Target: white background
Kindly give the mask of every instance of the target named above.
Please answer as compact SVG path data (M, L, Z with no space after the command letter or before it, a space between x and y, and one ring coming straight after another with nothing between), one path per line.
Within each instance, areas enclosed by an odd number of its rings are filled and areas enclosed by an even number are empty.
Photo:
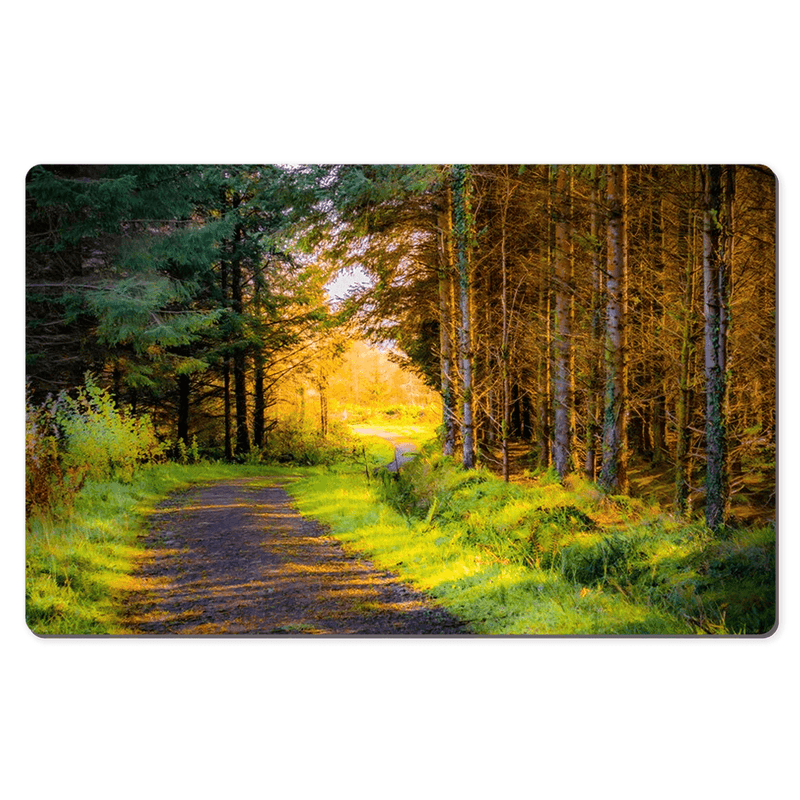
M791 4L675 0L667 6L629 2L492 3L408 1L401 5L358 2L227 3L144 2L121 5L80 2L13 4L4 11L2 42L4 133L2 176L5 287L3 419L7 430L2 585L4 784L24 798L378 797L777 798L796 796L797 644L795 419L796 238L798 162L796 23ZM780 628L765 640L521 640L146 641L38 640L24 625L23 414L24 176L35 163L338 162L763 163L773 168L780 179Z

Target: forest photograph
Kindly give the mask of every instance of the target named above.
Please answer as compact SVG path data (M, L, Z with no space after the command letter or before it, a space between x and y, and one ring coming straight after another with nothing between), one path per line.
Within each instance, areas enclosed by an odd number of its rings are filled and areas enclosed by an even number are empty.
M25 608L27 627L39 636L767 637L778 625L776 556L777 180L770 168L756 164L41 164L25 176Z

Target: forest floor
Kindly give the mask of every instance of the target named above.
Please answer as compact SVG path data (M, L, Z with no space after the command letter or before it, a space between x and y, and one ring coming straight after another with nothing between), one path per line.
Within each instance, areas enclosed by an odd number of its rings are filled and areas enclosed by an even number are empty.
M136 634L230 635L321 634L344 635L426 635L470 633L461 622L392 575L345 551L319 524L300 515L289 496L276 479L247 478L200 485L169 497L151 518L146 540L147 554L138 573L137 589L127 597L126 628Z

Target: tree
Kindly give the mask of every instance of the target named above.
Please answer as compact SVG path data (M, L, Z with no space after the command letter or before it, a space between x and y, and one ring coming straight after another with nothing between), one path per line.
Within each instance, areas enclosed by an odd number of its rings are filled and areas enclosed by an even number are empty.
M607 249L606 322L604 361L605 365L605 394L603 428L603 460L600 483L607 491L623 492L627 486L626 463L626 417L627 413L625 385L625 329L626 265L624 220L626 171L625 165L616 165L608 167L606 178L607 230Z
M570 227L569 187L570 181L570 167L560 166L555 168L556 175L554 211L555 238L554 251L554 326L553 359L554 427L553 464L562 480L572 469L572 435L573 371L571 342L572 304L572 241Z
M706 524L712 530L718 530L724 524L728 489L727 466L727 443L725 413L725 399L727 384L728 293L732 239L731 233L734 184L733 168L711 165L701 168L703 198L703 240L704 356L706 393Z
M452 169L453 178L455 255L457 268L459 293L459 309L460 315L458 328L459 356L462 390L462 463L465 469L475 467L474 409L473 402L473 361L470 251L471 244L470 181L469 167L465 165L454 165Z

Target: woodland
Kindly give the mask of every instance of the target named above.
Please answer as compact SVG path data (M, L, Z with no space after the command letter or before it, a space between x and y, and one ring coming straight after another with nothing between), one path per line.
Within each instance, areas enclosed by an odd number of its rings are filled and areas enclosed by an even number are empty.
M767 527L740 573L726 563L726 579L757 576L765 582L752 603L774 615L774 540L776 437L776 180L769 168L751 165L332 165L51 165L32 168L26 179L26 506L30 519L51 510L90 480L133 472L149 461L317 464L325 447L344 441L341 428L367 410L433 420L436 437L423 453L465 476L491 474L504 484L590 487L599 504L656 503L716 551L743 530ZM386 487L391 502L433 519L446 500L424 502L424 469ZM695 632L720 632L720 613L683 612ZM525 559L531 568L553 563L560 544L540 541ZM344 274L356 281L345 300L332 301L325 287ZM93 413L106 421L87 439L81 426ZM562 523L586 521L573 497ZM749 618L747 633L768 631L772 623ZM107 433L114 424L127 432L120 440Z

